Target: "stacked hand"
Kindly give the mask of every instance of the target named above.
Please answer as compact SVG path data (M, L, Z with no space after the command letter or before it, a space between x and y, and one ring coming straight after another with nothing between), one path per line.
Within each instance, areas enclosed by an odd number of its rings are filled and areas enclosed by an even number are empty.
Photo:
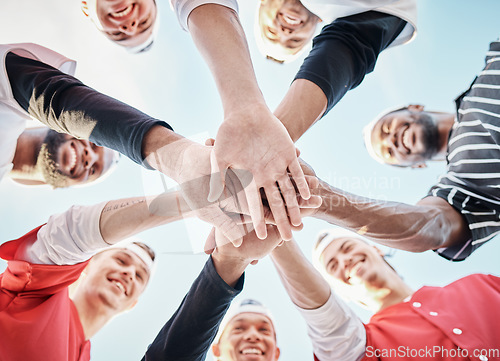
M310 192L304 174L299 164L296 150L286 130L279 120L265 107L256 107L251 114L238 113L227 117L219 129L211 158L212 174L210 182L210 199L215 200L220 196L225 188L225 174L228 168L241 169L250 172L253 176L249 185L244 188L249 211L257 236L262 239L266 237L266 230L263 205L259 189L264 189L265 196L281 236L285 241L292 238L292 226L301 226L301 219L299 205L296 195L296 188L302 199L310 199ZM245 179L243 184L249 180Z

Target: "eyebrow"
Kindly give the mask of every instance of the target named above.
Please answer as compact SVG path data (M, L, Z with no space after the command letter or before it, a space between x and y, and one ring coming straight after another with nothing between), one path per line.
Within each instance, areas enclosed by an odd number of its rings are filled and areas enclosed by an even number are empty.
M132 262L137 263L131 255L124 251L119 251L120 254L124 255ZM138 264L140 267L148 276L149 278L149 273L146 268L142 265L142 261L139 263Z

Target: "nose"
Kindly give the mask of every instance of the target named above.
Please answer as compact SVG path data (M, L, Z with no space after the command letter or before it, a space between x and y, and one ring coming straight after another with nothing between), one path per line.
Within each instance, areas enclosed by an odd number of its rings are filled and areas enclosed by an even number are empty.
M128 22L124 23L122 23L119 27L120 31L130 36L136 35L138 27L138 23L139 23L137 19L130 19Z
M90 145L89 145L84 148L83 153L83 164L85 169L89 169L90 168L96 163L99 158L98 154L94 151Z
M257 327L253 326L248 328L244 336L244 339L248 341L259 341L261 338L260 334L256 328Z
M122 268L121 273L126 281L129 282L133 281L134 276L136 271L134 266L131 264L127 264L129 265L122 265Z
M279 28L283 34L288 35L292 34L293 33L293 29L288 28L282 25Z

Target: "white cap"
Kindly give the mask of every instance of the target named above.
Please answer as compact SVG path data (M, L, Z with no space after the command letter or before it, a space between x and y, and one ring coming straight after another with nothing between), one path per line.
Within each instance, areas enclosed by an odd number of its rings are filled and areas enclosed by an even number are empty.
M389 114L396 111L402 110L407 108L407 106L400 106L388 108L383 111L377 115L374 119L363 128L363 135L365 146L370 156L378 162L383 164L387 164L384 160L374 149L372 141L372 133L373 129L380 119Z
M150 272L150 279L155 269L155 263L147 251L138 245L133 242L145 243L141 239L128 238L117 243L108 248L104 249L103 251L107 250L116 249L125 249L132 252L140 258L145 264L148 268Z
M321 256L325 249L335 240L342 238L355 238L360 240L364 242L368 241L363 237L357 233L338 227L319 232L318 238L326 233L326 234L317 245L313 248L312 253L312 258L315 268L319 271L324 275L326 271L321 261Z
M217 334L215 338L214 343L218 343L223 332L226 327L233 318L242 313L254 313L261 314L268 318L271 322L274 328L275 323L274 319L269 309L262 304L258 301L251 299L245 299L240 302L235 304L232 304L221 323Z

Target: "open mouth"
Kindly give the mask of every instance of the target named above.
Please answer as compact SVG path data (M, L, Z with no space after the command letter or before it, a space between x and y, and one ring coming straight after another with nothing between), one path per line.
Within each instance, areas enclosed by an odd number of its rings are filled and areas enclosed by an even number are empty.
M112 279L107 279L112 283L125 295L127 295L127 292L125 286L120 282L116 280Z
M346 270L346 283L350 284L359 283L360 279L359 280L358 272L361 268L362 267L365 260L365 258L362 258L351 267Z
M408 155L409 154L411 153L410 147L412 146L412 136L408 130L409 130L409 126L408 124L401 134L400 138L400 142L405 149Z
M110 15L115 18L122 18L130 14L132 11L135 5L136 4L131 4L126 7L116 12L111 12Z
M281 12L278 15L280 24L290 29L296 29L302 26L303 22L303 21L300 17L293 14Z
M240 351L240 354L247 355L264 355L264 352L256 348L245 348Z
M72 176L74 174L77 162L77 153L73 143L70 147L69 150L70 153L69 158L69 172Z

